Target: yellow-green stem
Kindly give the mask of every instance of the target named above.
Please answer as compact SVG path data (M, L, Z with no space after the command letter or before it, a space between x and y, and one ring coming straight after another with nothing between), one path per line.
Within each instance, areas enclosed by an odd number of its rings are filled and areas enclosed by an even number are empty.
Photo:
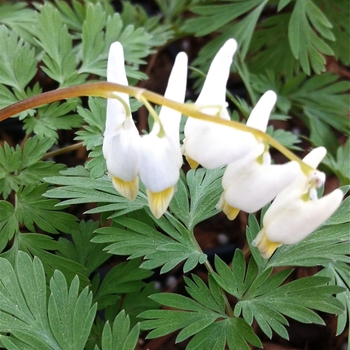
M64 88L47 92L41 94L16 103L0 110L0 121L20 113L26 110L56 101L81 96L94 96L106 98L118 98L118 93L125 93L139 100L145 99L158 105L162 105L179 111L183 114L190 117L231 127L246 132L252 133L258 139L264 141L279 151L289 159L298 162L303 172L308 175L313 169L305 163L297 156L268 135L261 131L247 126L238 122L226 120L208 115L199 111L198 107L193 104L184 104L170 100L160 95L144 89L106 82L98 82Z
M159 126L159 130L157 136L161 138L165 136L165 132L163 126L157 113L151 105L147 100L147 99L142 96L140 96L140 100L145 106L146 107L153 118L154 119L154 123L157 123Z

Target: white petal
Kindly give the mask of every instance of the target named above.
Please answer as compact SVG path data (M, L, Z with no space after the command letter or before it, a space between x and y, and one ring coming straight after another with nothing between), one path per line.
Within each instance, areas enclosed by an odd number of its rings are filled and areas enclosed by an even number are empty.
M211 123L210 127L203 126L185 140L185 151L186 155L207 169L214 169L228 164L242 157L255 150L258 144L255 138L252 134L221 125Z
M125 69L124 57L123 48L119 42L115 42L111 44L108 57L107 70L107 81L124 85L128 85ZM116 99L107 99L107 111L106 126L104 135L111 135L115 134L119 132L120 125L124 122L126 117L126 113L125 109L121 103ZM129 107L129 98L127 94L120 93L116 93L116 95L123 99Z
M161 192L168 188L175 186L179 178L179 170L182 164L182 157L180 147L173 144L170 138L166 136L161 138L152 133L151 133L142 137L141 142L140 178L148 190L154 193Z
M293 244L299 242L315 230L327 220L336 210L339 206L343 198L343 194L341 190L338 189L316 201L304 201L300 198L296 198L287 205L282 207L274 208L274 202L266 213L263 220L265 230L267 238L274 242L279 242L285 244Z
M211 64L201 92L196 102L197 105L209 105L220 104L225 105L226 101L226 86L229 75L232 62L233 56L237 48L237 42L233 39L228 39L225 43L220 49L215 56Z
M127 182L132 181L138 174L139 170L140 148L140 137L132 119L128 117L124 125L124 126L118 134L104 137L103 148L103 153L106 160L108 172L115 177Z
M220 117L228 120L229 118L226 108L227 105L226 100L226 86L229 75L232 62L233 56L237 48L237 42L233 39L228 39L216 54L211 64L201 92L196 101L196 105L205 107L206 106L221 106L221 110ZM185 136L187 137L197 130L198 126L202 125L203 121L191 118L188 118L185 127ZM202 112L211 115L216 115L218 112L218 108L204 108Z
M327 152L326 148L322 147L317 147L310 152L303 158L303 162L314 168L318 168L317 167L321 162L325 156Z
M177 56L171 73L169 79L166 91L164 95L167 98L177 102L184 102L186 90L187 78L187 56L184 52L180 52ZM172 109L167 107L163 106L159 114L160 119L166 134L175 144L179 144L179 128L181 116L181 112Z
M268 121L272 110L277 100L277 96L275 92L271 90L269 90L261 97L251 112L246 124L248 126L265 132L267 127Z
M300 170L299 164L295 162L291 162L281 165L268 165L260 164L256 161L242 159L228 165L222 180L223 184L225 200L230 206L244 211L250 213L257 211L267 204L284 188L293 180Z

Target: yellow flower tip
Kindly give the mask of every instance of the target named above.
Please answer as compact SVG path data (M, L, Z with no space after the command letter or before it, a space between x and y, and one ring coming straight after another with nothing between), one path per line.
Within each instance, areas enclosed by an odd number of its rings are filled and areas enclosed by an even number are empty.
M282 243L277 242L273 242L268 239L264 231L260 231L259 233L252 243L252 245L257 247L263 258L268 259L269 259L278 247L282 245Z
M217 211L218 210L222 210L230 221L234 220L237 216L240 210L236 208L230 206L226 201L224 197L224 193L223 192L218 203L216 206Z
M231 207L229 204L225 203L225 204L222 209L223 211L226 215L229 220L233 221L237 216L240 211L239 209Z
M134 201L138 193L139 189L139 180L137 176L132 180L133 181L128 182L116 177L112 176L112 182L116 190L124 197L130 200L130 201Z
M192 170L198 169L197 168L199 165L199 163L198 163L186 155L185 157Z
M166 210L173 196L174 192L174 187L170 187L160 192L153 192L148 189L147 188L148 203L151 211L155 218L159 219L164 213Z

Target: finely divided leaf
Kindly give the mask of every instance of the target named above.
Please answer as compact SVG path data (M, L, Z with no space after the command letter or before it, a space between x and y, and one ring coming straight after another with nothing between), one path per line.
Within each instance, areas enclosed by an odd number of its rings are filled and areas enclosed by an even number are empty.
M81 221L79 227L76 229L71 231L71 240L60 236L59 241L60 245L59 250L60 255L66 258L74 261L86 267L86 275L89 276L110 257L110 254L106 253L103 249L106 245L96 244L90 241L95 236L94 232L99 226L97 222L91 221Z
M52 237L43 234L31 233L24 234L17 235L18 245L19 249L27 253L40 259L44 267L45 273L48 277L52 277L55 271L59 270L63 273L68 282L73 280L75 276L78 276L83 287L87 286L90 282L86 276L87 272L84 266L74 261L69 257L66 258L58 255L58 252L63 250L64 246L59 242L52 239ZM15 252L12 247L12 252Z
M56 175L59 171L63 169L63 165L58 164L48 161L42 161L41 159L45 154L48 149L53 145L53 140L41 138L37 136L28 139L23 148L23 150L18 144L15 149L11 147L6 143L0 149L0 194L1 192L6 199L13 189L17 193L19 186L24 185L41 182L44 176Z
M18 222L15 214L15 210L12 204L6 201L2 200L0 202L0 252L5 248L14 235L14 234L18 232Z
M152 330L147 337L154 338L171 333L172 332L181 329L176 339L177 343L192 337L186 349L190 350L194 349L209 350L223 350L227 343L230 350L239 349L249 349L248 342L256 346L261 347L261 342L255 334L250 326L241 318L230 318L226 316L224 299L213 279L209 278L209 288L205 285L203 281L194 275L194 283L186 277L187 290L193 300L181 295L165 293L160 293L150 297L157 302L170 308L169 310L151 310L141 313L139 317L147 319L141 323L141 328L147 330Z
M37 109L36 116L27 116L24 120L24 128L28 134L33 132L43 138L51 138L54 140L58 140L58 135L57 130L69 130L73 128L77 128L81 126L82 120L79 115L76 114L72 111L77 107L78 100L69 100L71 101L60 103L56 102Z
M21 349L67 349L75 350L84 348L95 316L95 306L91 307L91 296L86 288L79 294L79 286L78 279L75 279L69 289L61 272L57 271L51 281L51 295L48 303L46 294L47 288L43 265L38 258L31 259L27 254L19 251L17 257L15 270L6 259L0 258L0 296L0 332L7 335L2 335L2 344L15 344ZM26 347L21 347L24 342Z
M17 95L19 100L26 97L25 88L35 75L37 70L37 61L35 58L35 50L27 43L23 42L23 40L19 38L15 32L9 30L4 26L0 26L0 63L1 61L0 70L0 84L8 85L14 88L16 97Z
M68 287L64 276L58 269L54 274L50 281L50 290L51 292L48 303L48 316L51 328L54 335L61 348L61 349L84 350L96 313L96 304L91 307L92 299L92 295L87 286L79 295L79 278L74 278L69 288Z
M197 18L192 18L185 23L182 30L194 33L198 36L202 36L210 33L216 31L226 24L232 21L238 17L248 12L254 8L262 2L259 0L249 0L244 2L235 2L228 4L222 4L218 5L213 3L200 6L193 6L190 10L196 14L201 15Z
M112 305L125 293L129 293L138 292L145 286L145 282L142 280L151 276L152 272L140 267L141 259L133 259L126 262L120 263L110 270L103 279L94 295L94 299L98 304L99 309L104 309L107 305Z
M315 4L310 0L297 0L294 7L289 23L289 28L288 32L290 47L295 58L299 60L302 69L308 76L311 73L310 66L315 73L319 74L325 70L325 59L323 55L333 55L333 51L323 39L334 40L334 36L331 30L332 25L327 18ZM319 37L315 32L315 28L319 35Z
M72 228L76 227L76 217L70 214L61 211L55 206L59 201L52 199L48 199L42 196L48 188L48 184L39 184L41 185L32 184L18 189L17 196L16 216L19 222L24 224L31 232L35 232L34 224L36 225L48 233L58 233L58 231L69 233L71 232Z
M311 309L337 314L341 313L343 307L341 302L332 296L333 294L342 293L344 289L334 286L327 285L328 278L312 276L293 281L284 285L279 286L288 276L291 271L288 270L279 272L267 279L264 278L261 284L258 283L259 277L253 282L243 299L238 302L235 308L235 316L242 314L246 321L251 325L254 317L263 331L268 337L272 338L272 330L288 340L288 334L285 327L288 323L284 315L301 322L306 323L324 324L322 318Z
M102 346L101 350L116 350L114 349L123 350L131 350L135 349L138 340L140 328L139 324L135 325L131 330L129 316L125 314L125 311L121 311L116 317L111 325L108 321L106 323L103 329L102 338Z
M79 84L85 80L85 76L78 76L77 69L77 61L73 50L72 37L69 33L66 25L63 24L58 10L51 3L46 3L41 7L41 11L37 18L37 24L35 27L35 34L38 39L37 42L41 46L45 53L42 59L45 64L42 68L45 73L60 84L60 87Z
M215 207L219 200L222 190L221 183L221 179L224 169L206 170L208 169L199 169L195 171L192 170L187 173L186 178L189 189L190 199L190 211L188 219L187 226L189 229L193 229L198 223L203 221L208 218L213 216L219 212Z

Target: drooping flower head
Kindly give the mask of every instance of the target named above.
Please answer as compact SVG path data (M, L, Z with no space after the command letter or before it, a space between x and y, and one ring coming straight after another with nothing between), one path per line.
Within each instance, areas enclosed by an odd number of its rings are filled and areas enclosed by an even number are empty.
M179 129L181 116L181 112L176 111L167 107L162 107L159 116L159 121L155 119L151 132L147 135L143 136L141 142L140 178L147 189L148 201L151 210L154 216L158 218L162 215L168 206L170 201L173 196L175 187L179 179L179 170L182 165L182 155L179 140ZM167 88L164 96L177 102L184 102L187 79L187 56L184 52L177 55L169 80Z
M342 201L343 195L342 191L338 189L319 199L317 197L317 189L325 183L325 174L317 170L315 170L307 176L300 171L294 180L279 193L265 214L263 221L263 227L253 242L253 246L257 246L263 257L269 258L278 247L283 244L294 244L302 240L310 234L326 221L336 210ZM316 168L326 154L326 149L322 147L318 147L309 153L303 160L307 164L313 168Z
M130 200L134 200L138 192L138 179L140 156L140 137L130 112L129 98L127 94L119 93L115 93L117 98L107 99L107 104L106 125L104 135L103 150L103 154L106 160L107 169L112 178L113 185L119 193ZM123 47L119 42L114 42L111 46L109 52L107 68L107 79L109 82L128 85L125 69Z
M228 164L222 179L223 192L219 202L217 208L223 210L230 220L234 219L240 210L250 213L257 211L267 204L286 186L290 183L299 171L299 165L295 162L291 162L281 165L275 165L271 164L271 157L267 146L261 139L254 142L255 148L241 158ZM252 111L249 117L246 125L255 129L265 132L270 114L275 104L277 97L273 91L267 91L260 99Z
M213 169L226 165L242 157L254 149L256 140L254 136L249 132L245 132L229 127L205 121L189 118L186 123L185 128L184 153L191 167L196 168L200 163L204 168ZM202 112L224 119L229 120L229 116L227 111L226 92L226 85L229 74L233 56L238 45L234 39L229 39L223 45L214 58L211 64L201 92L195 104L200 108Z
M150 209L156 218L160 217L166 209L173 195L176 184L179 178L179 170L182 164L182 156L179 141L179 128L181 113L166 107L162 107L159 117L155 119L152 131L141 138L131 116L128 95L120 93L115 93L116 99L108 99L107 104L106 129L104 133L103 152L107 165L108 171L112 178L113 184L119 193L130 200L134 200L138 192L138 175L146 188ZM177 57L170 77L165 97L180 102L184 102L187 78L187 55L181 52ZM114 42L110 48L107 69L107 81L127 85L128 83L125 71L123 49L119 42Z

